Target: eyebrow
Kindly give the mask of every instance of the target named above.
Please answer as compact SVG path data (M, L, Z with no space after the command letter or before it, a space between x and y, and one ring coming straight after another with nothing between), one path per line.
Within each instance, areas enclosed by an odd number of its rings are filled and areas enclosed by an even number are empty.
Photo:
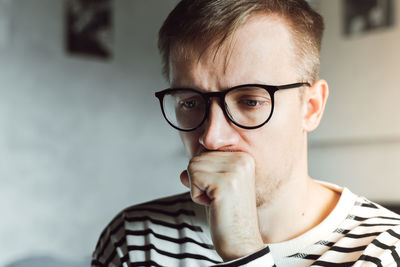
M270 85L275 86L280 84L279 82L279 84L275 82L273 83L263 81L256 79L255 80L251 80L246 82L242 82L237 84L230 85L226 87L222 88L212 88L220 91L226 91L234 87L244 85L250 84L265 85ZM181 86L175 86L177 85L172 86L172 83L170 87L172 89L181 89L179 88L186 89L191 89L204 93L210 92L196 86L185 86L187 85Z

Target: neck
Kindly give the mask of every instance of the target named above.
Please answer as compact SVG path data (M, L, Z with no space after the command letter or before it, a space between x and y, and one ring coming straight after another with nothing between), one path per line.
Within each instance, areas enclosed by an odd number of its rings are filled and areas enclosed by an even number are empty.
M271 199L257 208L260 232L262 236L264 243L277 243L289 240L301 235L318 225L321 222L329 215L336 205L340 197L340 193L326 186L314 181L308 174L308 168L307 137L305 134L302 148L297 158L304 159L297 162L292 171L279 188L277 193L275 191Z
M278 243L292 239L306 232L316 226L326 218L335 207L340 197L340 194L325 186L314 181L308 176L302 179L293 180L281 188L280 192L276 195L280 197L274 199L270 202L258 207L258 214L260 230L264 243Z

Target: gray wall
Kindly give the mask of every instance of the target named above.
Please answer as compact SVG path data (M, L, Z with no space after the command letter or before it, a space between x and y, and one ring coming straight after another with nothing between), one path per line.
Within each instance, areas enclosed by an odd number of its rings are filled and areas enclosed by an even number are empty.
M176 0L149 0L115 1L115 58L110 62L70 56L65 53L63 42L63 1L45 0L0 0L0 8L10 7L8 12L0 12L0 39L6 31L6 41L0 40L0 212L0 266L22 259L39 257L28 262L23 260L12 266L34 266L34 261L41 266L77 266L80 262L87 265L92 250L102 229L119 210L133 203L184 191L177 177L187 161L176 132L163 121L153 92L167 86L160 74L160 61L156 47L156 36L159 27ZM322 76L330 82L331 94L325 117L321 126L310 138L310 173L316 178L344 185L356 192L378 200L399 201L400 131L398 122L399 70L399 26L387 31L349 39L344 38L340 31L340 1L321 1L320 8L326 19L327 27L322 56ZM49 256L74 262L56 264ZM373 95L378 88L379 96Z
M167 86L160 74L160 61L156 47L157 30L176 1L142 0L115 2L115 57L111 62L70 56L64 52L63 22L64 10L63 1L45 0L8 0L8 13L3 15L3 21L8 21L8 40L1 46L0 55L0 208L1 212L0 229L0 266L20 258L38 255L50 255L73 260L83 260L90 255L100 232L109 220L122 208L135 203L185 190L177 177L185 166L186 160L175 131L164 122L159 110L159 105L153 93Z

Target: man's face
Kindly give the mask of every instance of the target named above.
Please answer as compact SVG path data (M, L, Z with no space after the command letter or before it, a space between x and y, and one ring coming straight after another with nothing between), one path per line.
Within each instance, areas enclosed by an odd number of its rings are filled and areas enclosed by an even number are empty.
M306 163L306 134L302 127L302 106L299 89L280 90L275 93L275 107L273 115L269 122L262 127L254 130L248 130L240 128L231 123L224 113L217 99L212 99L209 117L199 129L191 132L181 132L181 138L190 158L206 151L239 151L248 153L255 159L256 169L257 204L260 205L270 200L273 194L283 185L304 170ZM294 68L295 59L291 36L287 27L282 20L275 16L256 15L249 19L234 35L232 41L223 45L215 57L215 49L207 49L199 59L199 54L194 53L192 57L186 57L172 56L170 64L172 87L188 87L206 92L223 91L234 86L245 84L252 84L283 85L302 81Z

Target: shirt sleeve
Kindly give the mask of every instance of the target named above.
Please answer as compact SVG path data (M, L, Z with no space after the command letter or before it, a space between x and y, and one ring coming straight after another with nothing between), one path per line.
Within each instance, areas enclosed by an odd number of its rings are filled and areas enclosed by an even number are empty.
M115 229L119 229L119 225L123 225L123 212L117 215L101 233L97 243L95 249L92 254L91 265L93 267L102 267L106 266L109 267L126 266L123 262L123 257L127 252L123 250L124 246L120 242L124 240L125 229L116 231Z
M215 267L234 267L238 266L251 267L260 267L258 266L269 267L276 266L270 250L268 246L265 247L265 248L259 251L247 256L231 261L215 265L212 266Z
M400 266L400 225L391 228L377 236L367 247L359 258L353 266L358 267L374 266L391 267Z
M123 266L120 256L118 252L118 248L116 248L114 243L108 238L106 239L100 238L98 242L95 250L92 255L91 266L94 267L115 266L115 267L119 266Z

